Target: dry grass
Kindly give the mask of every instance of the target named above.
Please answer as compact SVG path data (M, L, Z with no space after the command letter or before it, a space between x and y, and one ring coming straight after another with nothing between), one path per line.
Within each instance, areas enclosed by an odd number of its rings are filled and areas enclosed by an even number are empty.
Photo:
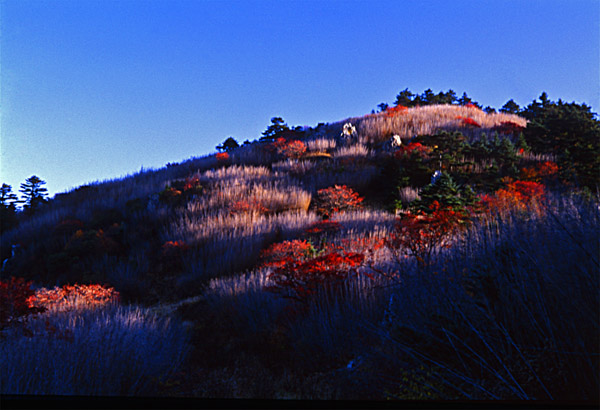
M525 128L527 121L523 118L513 114L497 113L488 114L476 108L453 105L432 105L428 106L411 108L403 113L391 117L383 113L373 114L360 117L350 118L330 125L329 131L334 132L339 129L340 133L344 123L350 122L356 126L360 138L371 143L379 143L387 140L397 133L402 139L409 139L417 135L429 135L443 130L450 131L459 131L471 138L476 138L485 132L489 133L492 128L504 122L513 122ZM470 118L480 124L482 128L475 128L462 124L462 120L456 117Z
M307 141L307 144L309 152L329 152L336 148L337 142L335 139L329 138L318 138L316 139Z

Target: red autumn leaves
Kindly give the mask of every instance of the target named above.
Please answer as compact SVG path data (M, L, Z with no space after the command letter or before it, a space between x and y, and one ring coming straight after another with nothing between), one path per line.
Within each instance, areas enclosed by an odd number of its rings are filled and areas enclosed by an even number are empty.
M328 219L333 213L360 208L364 198L359 196L355 191L345 185L335 185L335 186L319 190L317 193L316 206L317 213Z
M363 254L352 252L346 252L334 246L330 246L320 252L316 251L310 243L304 240L294 240L274 244L262 253L263 267L272 268L269 277L272 282L268 289L301 302L305 302L321 287L331 288L341 283L350 276L356 274L358 269L365 259Z
M449 208L442 208L438 202L434 201L429 208L430 212L407 213L401 218L396 221L395 228L385 241L385 245L395 254L397 258L404 255L409 256L414 256L420 264L427 264L430 260L433 254L439 249L449 247L454 234L466 216ZM405 254L406 250L410 253Z
M278 154L283 156L286 158L300 159L303 156L307 149L305 143L299 140L289 140L283 137L279 137L269 145L269 150L274 151Z
M402 105L398 105L394 107L390 107L385 110L385 113L386 117L392 117L405 113L408 109L408 107Z

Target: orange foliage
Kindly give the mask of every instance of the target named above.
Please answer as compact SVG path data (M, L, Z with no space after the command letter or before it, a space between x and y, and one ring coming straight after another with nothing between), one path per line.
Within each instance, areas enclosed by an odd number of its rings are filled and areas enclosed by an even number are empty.
M521 179L525 181L530 181L539 182L545 179L551 178L555 177L558 173L559 169L557 164L551 161L547 161L542 163L539 163L532 167L522 168L520 175Z
M397 115L405 113L408 109L409 108L402 105L398 105L394 107L390 107L385 110L385 115L388 117L393 117Z
M73 307L96 307L119 301L119 293L111 287L105 287L97 284L85 285L76 285L66 285L62 287L56 287L52 289L48 289L44 288L36 290L34 295L31 296L26 300L30 307L41 308L56 308L61 309Z
M488 211L493 212L499 212L506 211L510 209L521 211L531 210L531 206L534 204L538 205L538 210L543 210L543 205L546 195L545 186L541 183L530 181L515 181L508 184L506 188L500 189L492 195L485 194L479 196L480 200Z

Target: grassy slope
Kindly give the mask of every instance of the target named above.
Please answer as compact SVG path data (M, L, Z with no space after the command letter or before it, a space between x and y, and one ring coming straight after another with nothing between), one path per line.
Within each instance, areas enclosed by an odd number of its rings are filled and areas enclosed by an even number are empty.
M389 156L385 142L396 133L405 139L442 130L460 130L473 140L506 120L524 126L526 121L514 115L488 114L473 108L450 106L411 108L391 119L383 113L350 119L319 128L305 136L309 154L298 160L281 158L257 142L237 149L224 162L208 156L76 190L56 198L47 208L2 237L2 247L19 241L24 251L8 267L21 276L27 276L46 286L58 281L84 281L109 283L130 300L154 305L157 311L173 312L160 306L177 306L178 316L193 323L193 350L182 375L161 384L164 394L212 397L315 398L593 398L598 381L597 358L592 352L598 336L597 292L597 266L587 255L597 255L598 209L572 199L555 198L551 213L538 220L518 215L500 226L483 224L470 232L463 244L444 257L452 263L418 273L415 263L397 261L385 248L371 258L377 268L401 274L404 286L385 278L348 282L341 296L322 295L299 317L288 314L288 302L265 290L266 272L256 266L260 252L274 242L305 236L305 229L319 219L310 204L318 189L345 183L365 195L371 208L381 207L385 198L376 191L382 160ZM395 217L384 210L370 209L333 216L343 228L327 240L344 244L347 250L364 251L356 239L387 237ZM197 177L203 193L167 202L159 193L180 179ZM74 242L75 232L56 228L65 219L81 220L84 231L104 232L104 241ZM343 124L349 121L358 127L358 137L348 140L340 137ZM164 244L170 240L187 244L185 248L166 254ZM466 277L475 288L466 290L447 278ZM473 118L482 128L464 125L458 116ZM550 371L543 369L542 361L552 359L559 367ZM95 249L110 240L118 247ZM59 269L50 263L51 258L58 259ZM570 287L563 284L568 274Z

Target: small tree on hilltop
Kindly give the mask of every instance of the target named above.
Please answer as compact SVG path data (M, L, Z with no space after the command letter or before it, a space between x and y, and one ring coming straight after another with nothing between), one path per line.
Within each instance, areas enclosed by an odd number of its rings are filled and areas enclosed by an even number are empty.
M260 139L260 141L272 141L276 139L279 135L285 131L289 131L290 130L288 126L281 117L271 117L271 123L268 127L262 134L263 135Z
M228 152L240 146L238 142L232 137L228 137L222 144L216 146L216 149L221 152Z
M31 212L35 211L39 206L46 202L47 190L43 185L47 184L37 176L33 175L20 185L20 191L23 195L24 207L26 211Z

